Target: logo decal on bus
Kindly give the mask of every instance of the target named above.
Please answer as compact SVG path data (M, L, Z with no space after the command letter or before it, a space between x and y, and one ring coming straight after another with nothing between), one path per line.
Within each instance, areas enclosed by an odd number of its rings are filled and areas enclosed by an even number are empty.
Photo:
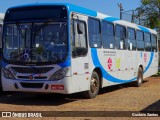
M147 54L145 52L144 56L144 60L146 63L147 59Z
M116 58L116 68L118 68L119 70L120 66L121 61L119 57L117 60Z
M110 70L112 66L112 59L110 57L108 60L108 69Z
M29 49L28 51L27 49L23 51L23 58L26 59L30 57L29 54Z
M30 80L33 80L33 76L31 74L29 77Z

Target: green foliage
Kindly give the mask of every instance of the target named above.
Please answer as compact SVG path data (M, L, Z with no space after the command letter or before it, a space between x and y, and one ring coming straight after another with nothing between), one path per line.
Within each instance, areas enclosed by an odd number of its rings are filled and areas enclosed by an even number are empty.
M147 5L151 3L149 2L152 0L141 0L141 2L143 5Z
M137 9L139 10L144 13L140 13L143 14L144 17L143 22L146 22L147 23L146 26L152 28L160 28L160 0L141 0L141 6Z

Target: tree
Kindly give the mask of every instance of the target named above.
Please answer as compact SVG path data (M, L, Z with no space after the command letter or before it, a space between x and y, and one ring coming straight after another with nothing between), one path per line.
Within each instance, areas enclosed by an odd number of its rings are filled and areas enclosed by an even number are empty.
M155 28L159 29L160 27L160 0L141 0L141 6L136 9L137 11L137 15L138 17L142 17L142 19L140 19L144 25L151 28Z
M145 23L142 25L146 25L144 26L148 27L155 29L154 28L157 30L158 34L159 42L160 40L160 0L141 0L141 6L136 9L136 16L139 16L137 17L140 24L141 23ZM160 49L160 41L159 43L159 51ZM159 60L159 66L160 64L160 58Z

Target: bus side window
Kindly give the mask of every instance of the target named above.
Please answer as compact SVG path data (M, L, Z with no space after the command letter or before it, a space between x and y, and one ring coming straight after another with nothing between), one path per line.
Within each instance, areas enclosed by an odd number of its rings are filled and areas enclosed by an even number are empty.
M129 28L127 29L128 41L128 50L136 50L136 41L135 30L131 28Z
M102 24L102 37L103 47L107 49L115 49L115 44L114 29L114 25L112 23L108 23L103 21Z
M125 41L126 35L126 28L124 26L116 25L116 33L115 31L116 35L115 34L116 38L116 45L117 49L123 50L127 48L126 39Z
M152 50L151 43L151 35L148 33L144 33L144 36L145 40L144 38L145 44L145 51L151 51Z
M152 35L151 39L152 37L151 41L152 47L152 52L157 52L157 36L153 34Z
M89 39L89 44L91 48L101 48L102 45L101 40L101 36L100 25L100 21L96 19L91 18L90 17L88 21L88 25Z
M142 31L137 30L136 33L137 46L137 50L140 51L144 51L145 46L144 43L144 36Z
M74 22L73 27L73 33L74 31L73 35L74 34L72 42L72 55L73 57L84 56L86 55L88 51L87 46L86 31L86 25L84 21L76 20L72 20L74 21L73 24Z

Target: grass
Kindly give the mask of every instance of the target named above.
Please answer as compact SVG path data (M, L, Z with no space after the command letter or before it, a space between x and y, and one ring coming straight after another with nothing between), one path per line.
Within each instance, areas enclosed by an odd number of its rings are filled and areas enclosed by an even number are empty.
M160 70L157 74L153 75L153 77L160 77Z
M160 76L160 71L156 74L159 76Z

